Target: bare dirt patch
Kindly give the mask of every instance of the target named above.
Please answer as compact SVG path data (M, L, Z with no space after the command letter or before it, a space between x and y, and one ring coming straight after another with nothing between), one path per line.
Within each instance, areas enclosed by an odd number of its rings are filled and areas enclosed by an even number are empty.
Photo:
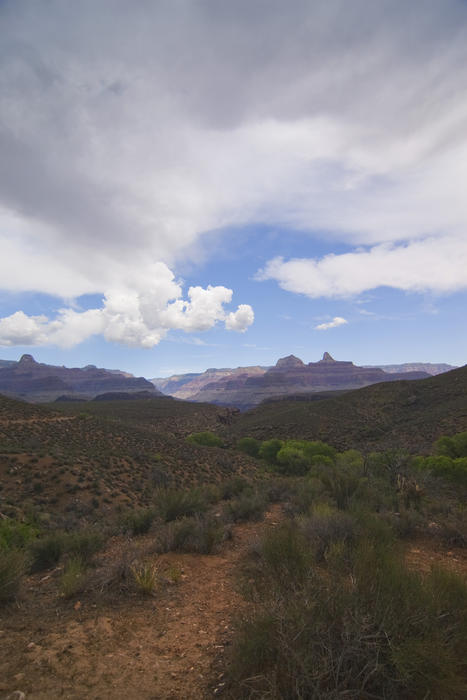
M181 575L179 582L165 585L154 597L122 598L112 605L93 602L86 598L64 601L57 598L55 573L30 577L21 605L3 610L0 620L0 645L5 652L0 660L0 697L5 698L18 689L30 700L76 699L80 698L161 700L211 697L222 689L222 675L212 667L230 642L232 617L244 603L236 590L235 571L237 562L249 546L267 526L274 525L280 518L280 507L273 507L262 523L248 523L234 526L232 541L217 555L167 554L156 558L160 572L178 569Z
M406 551L406 561L409 567L427 574L434 566L440 566L448 570L453 571L467 578L467 551L465 548L455 547L448 549L435 539L431 538L423 539L421 538L409 544Z

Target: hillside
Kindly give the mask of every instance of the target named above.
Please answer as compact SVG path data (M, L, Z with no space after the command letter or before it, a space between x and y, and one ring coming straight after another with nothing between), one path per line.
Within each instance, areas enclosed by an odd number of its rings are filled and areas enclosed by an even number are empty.
M429 624L427 648L432 665L442 647L432 644L433 630L446 629L445 643L458 668L466 668L461 622L465 617L465 489L427 479L413 504L404 488L410 479L393 484L372 471L371 462L356 455L337 455L334 465L319 466L312 478L271 474L264 462L233 449L199 446L185 440L192 431L213 430L233 446L237 436L324 437L338 447L368 446L373 434L376 447L416 446L438 422L442 433L467 427L467 371L466 367L422 381L381 384L335 396L340 392L301 394L297 400L271 401L242 415L231 409L161 397L115 398L36 406L0 396L0 515L3 531L4 580L10 573L9 562L19 562L13 592L1 599L3 636L9 640L9 653L0 660L0 690L11 699L19 687L27 698L84 697L207 698L219 695L238 700L238 689L253 681L261 691L254 696L267 698L269 685L290 662L290 648L295 650L289 683L274 697L292 697L305 660L318 656L316 668L324 668L330 639L322 631L338 626L332 641L333 672L347 695L347 673L340 670L339 651L348 629L357 629L351 642L359 660L354 674L363 688L361 666L366 667L368 629L383 629L383 634L371 635L371 667L392 684L393 670L386 658L399 638L418 644ZM382 575L389 583L383 598L378 587L369 591L368 604L354 593ZM371 697L416 697L403 674L396 696L373 687ZM444 591L438 606L427 619L423 584L425 580L430 600ZM418 677L426 678L426 657L416 657ZM275 651L264 660L265 622L268 642ZM395 610L398 624L393 634L387 612ZM447 684L450 678L442 664L437 676ZM18 544L8 544L4 534L15 533ZM406 610L407 625L399 625L400 608ZM394 559L388 533L397 538ZM369 561L362 558L368 551L377 553ZM302 635L304 618L310 634ZM464 697L448 692L443 697Z
M90 522L111 517L123 509L147 505L156 486L189 486L203 481L216 482L238 473L250 473L256 468L248 456L230 453L220 448L205 448L186 442L185 437L193 431L215 430L232 419L231 411L213 406L159 398L134 400L58 403L48 407L29 404L0 396L0 513L11 516L37 512L54 521L71 524L80 521Z
M411 363L380 365L373 365L367 367L377 367L388 373L392 373L417 372L421 371L433 376L458 368L455 366L444 363L431 363L413 362Z
M405 447L411 451L427 451L435 440L441 435L467 430L467 366L428 379L382 383L346 393L340 396L307 402L303 400L284 400L267 402L237 417L229 431L234 436L251 436L263 439L275 437L284 438L321 439L341 449L354 447L365 449L381 449Z
M69 368L61 366L54 366L36 362L30 354L24 354L19 361L0 366L0 393L29 401L42 402L52 401L63 395L78 398L90 399L99 394L110 392L130 392L149 391L153 394L159 394L153 384L142 377L138 378L118 370L108 370L89 365L83 368Z

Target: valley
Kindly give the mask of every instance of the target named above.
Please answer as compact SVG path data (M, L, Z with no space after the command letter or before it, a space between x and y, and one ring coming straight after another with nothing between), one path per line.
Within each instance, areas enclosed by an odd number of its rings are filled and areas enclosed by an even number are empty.
M270 400L248 411L148 394L108 393L97 400L31 403L0 397L0 634L10 650L0 663L0 698L64 698L185 698L303 697L317 691L320 697L375 698L463 697L467 680L464 651L467 643L467 525L465 509L467 490L467 366L430 378L373 384L353 391L304 393ZM430 641L412 658L405 649L421 643L422 627L436 643L434 657ZM403 626L398 611L402 604L420 623ZM424 676L424 658L430 658L432 674ZM336 659L346 656L345 673ZM384 598L384 611L374 603Z

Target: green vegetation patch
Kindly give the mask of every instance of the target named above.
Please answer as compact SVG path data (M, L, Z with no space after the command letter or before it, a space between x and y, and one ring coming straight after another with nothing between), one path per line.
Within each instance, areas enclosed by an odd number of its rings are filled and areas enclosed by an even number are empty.
M209 447L223 447L224 445L223 439L208 430L203 432L198 432L190 434L186 439L188 442L199 445Z

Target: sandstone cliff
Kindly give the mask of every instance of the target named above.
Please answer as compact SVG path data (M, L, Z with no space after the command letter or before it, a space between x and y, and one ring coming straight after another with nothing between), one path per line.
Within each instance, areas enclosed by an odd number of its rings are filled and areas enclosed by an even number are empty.
M90 399L99 394L111 392L126 392L130 393L142 391L151 392L151 396L159 394L152 383L143 378L137 378L118 371L110 371L90 365L83 368L69 368L49 365L36 362L32 355L24 354L19 361L0 368L0 393L10 396L38 402L52 401L64 394L68 397Z
M172 394L178 398L235 406L243 410L256 405L262 401L270 398L311 392L340 391L355 389L381 382L403 379L419 379L429 376L423 372L406 372L402 375L394 373L389 374L376 367L369 368L356 366L351 361L336 361L326 351L320 361L306 364L300 359L292 355L279 359L276 365L270 368L239 368L233 371L219 370L223 373L220 377L215 370L209 370L195 379L183 384L182 388Z

